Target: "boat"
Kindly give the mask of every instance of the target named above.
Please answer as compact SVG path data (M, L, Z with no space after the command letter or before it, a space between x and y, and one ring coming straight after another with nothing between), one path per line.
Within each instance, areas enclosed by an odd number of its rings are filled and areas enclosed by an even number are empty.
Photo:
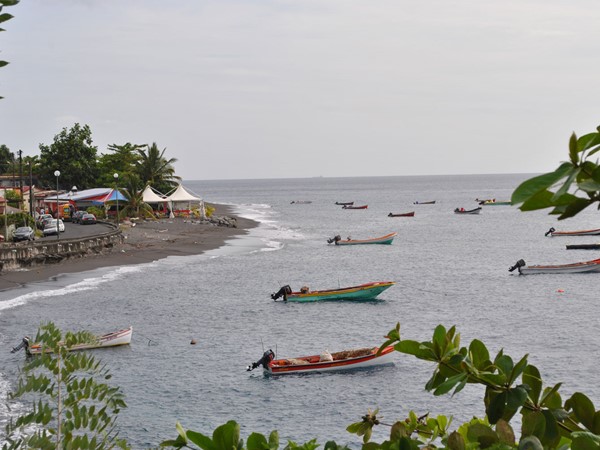
M412 212L402 213L397 213L395 214L390 212L388 215L388 217L414 217L415 213L413 210Z
M600 259L597 259L585 262L557 265L527 265L524 260L520 259L516 263L508 269L510 273L516 269L520 272L518 273L523 275L530 274L544 274L555 273L566 274L575 273L596 272L600 272Z
M511 201L497 201L494 199L490 199L492 200L484 200L479 202L479 205L490 206L491 206L498 205L496 206L510 205L512 204Z
M335 205L344 206L353 206L354 204L354 202L337 202L336 200Z
M575 249L594 250L599 250L600 248L600 243L596 243L594 244L578 244L566 245L566 249Z
M368 205L355 206L351 205L344 205L343 204L342 209L367 209L368 207Z
M380 365L393 364L392 358L394 350L394 346L388 346L379 351L379 347L362 348L330 353L326 351L319 355L304 356L291 358L275 359L275 353L271 350L266 351L260 359L247 367L247 371L251 371L262 365L265 375L275 375L343 371L362 368L366 368Z
M340 235L337 235L333 238L328 239L327 241L329 244L334 243L337 245L349 245L372 244L391 244L394 238L398 233L394 232L384 236L373 238L361 240L356 240L349 237L345 240L341 239Z
M112 347L130 344L132 336L132 327L130 327L125 329L99 336L97 336L97 340L93 342L78 344L68 348L69 351L88 350L92 349ZM41 344L30 344L29 337L25 336L20 345L12 349L11 352L14 353L24 347L26 352L29 355L41 354L43 352L50 353L51 349L43 349Z
M469 210L467 210L463 208L455 208L454 213L457 214L478 214L481 212L482 208L483 207L479 207Z
M283 301L298 302L311 302L325 300L373 300L382 292L394 285L396 282L388 281L366 283L356 286L325 290L316 290L312 291L306 286L302 287L299 291L293 292L289 285L282 286L276 293L270 295L273 300L277 300L283 296Z
M295 200L297 201L291 201L290 205L291 204L310 204L313 202L311 201L301 201Z
M581 236L600 235L600 229L581 230L577 231L556 231L552 226L545 234L545 236L552 236L550 237L557 236Z
M414 203L415 205L430 204L434 204L436 203L435 199L434 201L427 201L423 202L415 201Z

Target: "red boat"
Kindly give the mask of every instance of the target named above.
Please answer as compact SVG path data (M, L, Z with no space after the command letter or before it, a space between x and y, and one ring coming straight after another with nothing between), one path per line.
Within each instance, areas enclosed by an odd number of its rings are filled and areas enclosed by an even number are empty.
M406 213L401 213L395 214L390 212L388 215L388 217L414 217L415 213L414 211Z
M367 209L368 207L368 205L355 206L349 205L346 205L342 206L342 209Z

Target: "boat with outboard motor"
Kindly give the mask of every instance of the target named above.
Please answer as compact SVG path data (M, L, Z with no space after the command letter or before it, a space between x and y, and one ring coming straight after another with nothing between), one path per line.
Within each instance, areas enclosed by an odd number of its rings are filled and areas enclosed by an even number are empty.
M356 286L335 289L311 291L307 286L302 287L299 292L293 292L289 285L282 286L276 293L271 294L271 299L276 300L283 297L283 301L300 302L310 302L328 300L373 300L378 295L395 284L393 281L380 281L367 283Z
M339 371L371 367L380 365L393 364L392 357L394 350L394 346L388 346L381 349L378 347L362 348L330 353L326 351L319 355L304 356L292 358L276 359L274 352L270 349L264 353L262 357L256 362L247 367L247 371L251 371L262 365L265 374L270 375L296 374L303 373L315 373Z
M566 249L569 250L599 250L600 248L600 243L594 243L590 244L571 244L566 245Z
M92 342L78 344L65 348L69 351L76 351L112 347L130 344L132 336L132 327L99 336ZM26 353L29 355L34 355L44 353L52 353L51 349L42 347L42 345L35 343L31 345L29 336L25 336L20 344L11 350L12 354L24 348Z
M416 201L412 204L418 205L433 204L434 204L437 202L434 200L432 201L428 201L422 202Z
M471 215L480 213L482 209L482 207L478 207L473 209L467 210L463 208L455 208L454 213L457 214L471 214Z
M354 205L344 205L343 204L342 209L351 209L355 210L362 209L367 209L368 207L368 205L353 206Z
M575 231L556 231L552 226L545 234L545 236L552 236L550 237L559 236L581 236L600 235L600 229L581 230Z
M337 235L334 237L327 240L329 244L333 243L340 246L347 245L375 244L391 244L394 238L398 234L395 232L383 236L374 238L365 239L361 240L353 239L349 236L346 240L342 240L341 236Z
M404 213L399 213L395 214L390 212L388 215L388 217L414 217L415 213L414 211L410 212Z
M600 272L600 259L591 260L591 261L557 265L527 265L523 259L521 259L508 269L510 273L517 269L520 274L524 275L531 274L548 274L553 273L566 274L577 273Z
M336 200L335 205L342 206L353 206L354 204L354 202L337 202Z

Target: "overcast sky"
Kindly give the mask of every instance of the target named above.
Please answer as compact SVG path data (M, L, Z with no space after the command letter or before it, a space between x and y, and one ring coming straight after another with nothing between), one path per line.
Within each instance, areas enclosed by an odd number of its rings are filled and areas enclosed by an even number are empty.
M295 177L501 173L530 173L554 170L566 157L570 133L587 134L600 125L600 6L596 0L362 0L168 0L22 0L18 6L4 9L16 17L4 24L7 31L0 34L1 59L11 61L0 73L0 144L28 155L39 154L39 143L50 144L57 133L77 122L91 127L95 144L103 154L109 144L156 142L168 157L177 157L176 172L186 180Z

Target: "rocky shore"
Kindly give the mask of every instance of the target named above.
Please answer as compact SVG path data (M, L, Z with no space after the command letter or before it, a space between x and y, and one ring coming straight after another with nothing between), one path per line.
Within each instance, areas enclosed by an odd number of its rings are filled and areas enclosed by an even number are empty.
M1 271L0 276L0 290L14 289L29 283L46 280L67 273L73 273L86 271L101 267L116 266L145 263L176 255L182 256L198 254L221 247L229 239L246 234L250 228L257 226L257 222L234 215L230 207L222 205L211 205L216 207L215 213L209 220L197 220L181 218L126 222L121 225L122 239L101 251L79 253L76 257L54 259L55 263L34 266L29 269L14 271Z

